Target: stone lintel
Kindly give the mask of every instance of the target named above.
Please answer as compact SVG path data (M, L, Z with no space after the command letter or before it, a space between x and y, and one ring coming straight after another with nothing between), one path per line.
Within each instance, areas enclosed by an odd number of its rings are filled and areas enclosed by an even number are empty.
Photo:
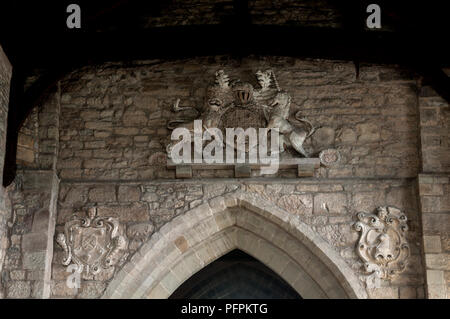
M242 164L237 164L239 165L235 165L235 178L247 178L251 177L251 167L250 165Z
M309 164L307 165L298 165L298 177L314 177L315 169L314 165L309 165Z
M187 165L179 165L177 166L176 167L176 178L181 179L188 179L193 177L192 168L191 166Z
M220 164L208 164L204 163L196 164L198 163L186 164L176 164L171 160L169 158L167 165L167 169L175 169L177 172L177 178L192 178L192 172L189 172L189 170L216 170L235 169L239 166L244 166L248 167L252 170L259 170L264 167L268 167L268 165L260 162L256 163L230 164L226 163ZM292 159L284 159L280 161L279 165L279 169L299 169L302 173L299 177L309 177L314 176L314 170L320 167L320 158L294 158Z

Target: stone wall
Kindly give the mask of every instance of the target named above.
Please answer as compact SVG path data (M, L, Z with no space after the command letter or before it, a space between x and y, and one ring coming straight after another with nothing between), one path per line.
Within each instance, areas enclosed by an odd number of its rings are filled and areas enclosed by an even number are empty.
M10 216L10 210L7 193L6 192L2 185L3 175L3 169L5 153L7 122L9 103L10 84L12 72L11 64L10 64L0 45L0 174L1 172L0 181L0 272L1 274L6 249L8 244L7 231L7 222ZM2 285L0 280L0 299L2 296Z
M39 135L38 110L39 109L35 108L20 129L18 136L17 152L16 157L16 162L19 167L29 167L29 168L38 166L39 142Z
M448 175L428 175L424 174L419 177L419 185L420 189L424 248L428 298L435 299L449 298L450 294L450 230L450 179Z
M428 86L424 86L421 90L419 101L420 103L420 108L421 122L420 120L422 149L423 171L426 173L450 173L450 105L432 89Z
M408 236L412 254L406 271L390 283L385 281L379 288L368 289L369 296L375 298L424 298L423 269L421 255L420 225L415 185L413 180L354 181L342 180L310 180L296 181L274 180L270 181L256 180L243 182L228 180L204 182L197 181L187 182L158 181L142 183L131 182L123 183L62 183L59 198L57 225L57 232L62 232L64 224L70 219L77 208L98 206L98 216L119 218L124 233L130 239L126 259L116 268L116 273L157 230L176 217L221 195L235 193L255 194L264 200L268 201L289 212L308 225L320 236L324 238L356 272L362 274L362 265L356 256L355 247L359 234L353 227L357 213L363 211L371 213L379 206L395 206L405 211L409 220L408 224L410 228ZM53 298L65 297L94 298L101 296L114 275L114 268L99 277L85 276L80 290L67 288L66 281L70 274L62 264L63 252L58 246L53 263ZM78 212L77 217L85 217L83 212Z
M6 298L49 298L50 288L51 261L53 257L53 242L56 214L56 196L58 192L58 180L52 171L21 171L10 189L11 204L13 213L13 218L10 229L10 244L7 251L2 277Z
M52 169L55 163L57 151L59 150L59 130L60 94L57 86L54 91L50 92L45 103L41 106L34 108L19 131L16 160L19 167L27 168Z
M20 165L15 181L9 188L13 218L9 226L10 244L7 251L2 278L6 298L49 298L51 286L51 262L53 258L53 241L57 211L57 199L59 191L59 179L55 173L56 161L59 147L59 115L60 105L59 100L60 94L57 86L56 92L52 92L44 103L32 113L26 126L22 127L19 142L27 137L32 141L32 152L33 156L26 160L20 154L25 154L23 148L18 150L18 156L17 160Z
M449 244L450 224L450 118L450 108L448 103L437 95L435 91L427 86L423 86L420 96L421 132L422 148L423 174L419 176L419 184L421 203L424 247L428 298L450 298L450 248Z
M143 61L132 64L107 64L82 68L67 76L22 129L35 139L33 162L21 162L23 170L11 193L15 217L10 230L12 239L4 269L5 293L8 298L48 297L57 298L100 298L118 272L136 256L138 249L168 222L218 196L234 193L251 193L287 211L308 225L338 253L359 277L363 274L355 249L359 234L353 227L358 212L373 213L378 206L392 206L404 211L408 219L408 239L411 249L411 256L406 270L391 282L383 281L380 287L366 289L370 298L422 298L426 295L444 297L443 291L448 283L447 211L449 190L445 162L433 159L447 155L445 108L423 103L433 103L439 98L418 96L420 82L415 74L395 66L361 65L358 77L353 64L340 61L310 60L276 57L252 57L238 60L221 56L175 61ZM175 181L175 172L166 168L166 144L170 135L167 124L174 117L170 107L180 97L182 106L202 106L206 88L213 81L215 70L224 69L232 78L250 82L256 86L255 71L270 69L274 70L281 88L290 93L293 99L292 112L300 111L315 124L322 126L305 147L314 154L325 148L337 148L343 157L339 167L319 168L314 179L297 179L295 170L280 171L277 176L244 180L234 179L234 172L225 170L196 171L191 181ZM33 246L33 238L53 237L53 222L59 234L73 213L84 218L82 210L97 205L99 216L118 217L121 231L130 241L125 255L116 267L99 275L83 275L80 290L68 288L66 281L70 274L62 264L63 250L53 242L37 241ZM431 146L428 138L439 127L440 142ZM48 227L44 230L34 227L34 221L43 219ZM417 181L422 161L426 174ZM427 120L427 114L438 114L437 120ZM436 152L436 157L427 157L430 152Z
M256 86L254 73L259 70L270 68L274 70L281 88L290 93L293 99L292 112L299 111L316 125L323 125L306 146L310 152L315 153L326 148L337 148L343 156L343 165L337 169L321 169L316 177L416 177L419 171L419 140L416 79L397 67L383 67L372 65L362 65L358 79L353 63L335 61L301 60L286 58L252 58L240 60L233 60L226 57L218 57L169 62L150 61L127 67L116 65L107 65L96 68L85 68L74 73L62 83L60 153L58 161L58 171L62 179L91 180L143 180L155 178L174 178L176 173L165 169L165 146L171 134L166 127L169 120L175 117L170 108L177 98L181 99L181 106L202 106L206 87L213 82L215 71L222 68L233 78L251 82ZM233 171L206 171L198 173L197 177L233 177ZM295 177L297 173L281 171L280 176Z

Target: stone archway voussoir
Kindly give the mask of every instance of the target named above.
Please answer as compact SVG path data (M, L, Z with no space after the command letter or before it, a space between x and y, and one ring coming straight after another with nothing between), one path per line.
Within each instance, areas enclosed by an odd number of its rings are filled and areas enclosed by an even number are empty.
M184 214L175 218L164 226L150 238L115 277L106 290L103 298L148 297L156 297L167 298L173 291L193 274L207 265L233 249L241 249L263 262L288 281L296 290L301 289L301 295L307 296L340 298L349 297L367 298L366 291L350 268L335 250L308 226L304 224L295 216L253 194L238 192L217 197L196 207ZM299 284L310 286L310 293ZM295 267L301 275L296 276Z

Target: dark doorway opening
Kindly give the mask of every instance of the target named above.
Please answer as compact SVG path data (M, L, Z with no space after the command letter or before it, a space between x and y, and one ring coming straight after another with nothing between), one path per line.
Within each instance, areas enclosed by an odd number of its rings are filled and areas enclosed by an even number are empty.
M300 295L286 282L278 275L258 260L239 250L234 250L204 268L190 278L177 289L169 299L302 299Z

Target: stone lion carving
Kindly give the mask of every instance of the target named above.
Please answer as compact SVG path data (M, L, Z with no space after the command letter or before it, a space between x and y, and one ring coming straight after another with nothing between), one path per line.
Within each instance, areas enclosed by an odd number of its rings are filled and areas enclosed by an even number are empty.
M87 218L79 218L75 216L65 224L65 232L57 235L56 241L63 249L65 253L63 265L68 266L73 263L77 265L80 273L84 271L88 274L96 275L103 270L115 266L120 260L127 245L127 238L118 234L119 224L117 218L107 217L97 217L97 208L89 208L87 214Z
M215 85L208 87L203 108L203 112L201 114L193 107L179 107L180 99L178 99L173 106L173 111L176 113L185 112L189 112L195 116L183 116L177 119L169 121L168 125L168 129L172 130L176 128L187 128L193 137L194 131L194 120L198 119L202 121L204 129L219 127L221 123L220 122L222 115L229 109L232 92L229 78L222 69L216 72ZM166 148L168 156L170 156L173 144L169 143Z
M377 214L358 213L359 222L355 223L355 230L361 233L356 250L357 254L364 264L364 269L366 273L365 280L368 288L378 287L380 279L389 280L405 270L410 253L410 249L406 239L406 233L408 229L407 222L407 217L398 209L391 207L381 207L377 209Z
M200 118L202 120L205 127L217 127L221 116L228 107L231 101L230 96L232 89L230 86L230 80L223 70L216 71L215 85L208 87L202 112ZM182 116L180 119L171 120L168 125L169 130L181 127L186 128L193 132L194 128L194 120L197 119L199 112L193 107L179 107L180 99L177 99L173 107L173 111L177 113L187 111L191 111L191 114L197 114L193 117Z

